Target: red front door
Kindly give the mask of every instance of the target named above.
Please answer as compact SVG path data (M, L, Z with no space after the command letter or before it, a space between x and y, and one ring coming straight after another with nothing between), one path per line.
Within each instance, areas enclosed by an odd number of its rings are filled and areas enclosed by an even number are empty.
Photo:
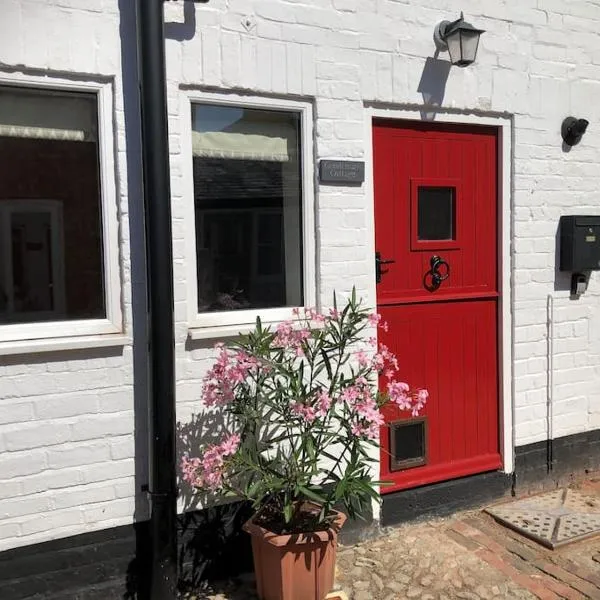
M413 387L425 387L430 394L426 409L415 419L396 408L384 410L389 427L382 428L381 479L394 483L381 489L383 493L496 469L502 465L499 449L498 356L497 331L498 308L497 135L493 128L424 124L399 124L388 121L374 122L374 167L375 223L378 280L377 291L378 309L390 328L378 337L398 356L402 378Z

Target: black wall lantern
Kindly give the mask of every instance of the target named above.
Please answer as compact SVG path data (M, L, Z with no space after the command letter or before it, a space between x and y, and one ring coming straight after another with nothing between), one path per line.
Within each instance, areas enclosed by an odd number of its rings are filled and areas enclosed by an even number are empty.
M564 119L561 128L561 135L565 143L569 146L573 146L579 143L589 124L588 120L582 119L578 119L572 116Z
M461 12L460 18L453 22L443 21L437 25L434 34L434 39L438 48L449 52L451 64L462 67L468 66L474 62L476 58L480 35L485 31L477 28L464 21L463 13Z

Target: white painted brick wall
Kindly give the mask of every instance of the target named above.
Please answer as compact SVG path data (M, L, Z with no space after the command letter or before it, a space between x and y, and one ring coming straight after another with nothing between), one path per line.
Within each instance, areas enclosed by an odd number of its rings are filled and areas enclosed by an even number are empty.
M199 382L213 355L203 344L187 347L187 311L186 196L186 156L181 155L180 85L245 91L258 95L306 98L315 108L315 158L363 158L371 142L365 123L365 103L408 108L424 104L419 87L426 58L433 56L432 34L435 23L456 17L462 9L469 20L485 29L476 65L450 71L442 103L444 107L512 116L514 124L513 160L514 344L516 438L519 446L546 438L547 347L546 306L548 293L555 298L555 435L565 435L600 427L600 277L593 275L587 294L577 301L569 301L565 277L555 277L555 234L561 213L599 213L600 106L594 102L600 86L600 5L581 1L415 0L409 3L390 0L213 0L209 4L194 6L196 35L167 41L168 87L172 176L178 417L184 423L198 407ZM132 520L134 508L133 376L131 348L120 357L107 359L81 354L74 360L9 360L0 364L0 549ZM126 330L131 333L129 234L118 0L4 0L0 25L0 64L115 77L117 168L119 175ZM371 304L375 301L372 267L373 230L367 191L320 186L316 200L319 301L328 303L333 290L347 291L354 283ZM581 145L566 153L561 149L560 122L570 113L590 119L591 125ZM182 2L167 4L167 20L185 28ZM126 31L127 52L133 52L133 32ZM64 494L78 499L76 505L65 500Z
M114 353L94 350L28 357L0 357L0 550L120 524L131 523L135 509L134 486L134 440L132 348L127 346ZM124 277L123 302L127 334L131 336L131 306L127 188L125 165L125 149L118 0L5 0L2 4L3 16L0 20L0 64L38 75L50 70L58 74L73 72L84 78L115 77L115 131L122 241L121 250Z

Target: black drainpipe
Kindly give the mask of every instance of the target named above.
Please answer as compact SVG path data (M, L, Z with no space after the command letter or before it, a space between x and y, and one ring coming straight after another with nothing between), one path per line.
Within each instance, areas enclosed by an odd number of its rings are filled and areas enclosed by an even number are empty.
M175 405L172 243L170 177L166 98L163 0L137 0L138 61L140 88L146 258L148 295L149 367L150 376L148 410L149 442L149 480L151 555L150 600L172 600L176 598L177 576L177 537L176 522L177 508L175 430L176 411Z

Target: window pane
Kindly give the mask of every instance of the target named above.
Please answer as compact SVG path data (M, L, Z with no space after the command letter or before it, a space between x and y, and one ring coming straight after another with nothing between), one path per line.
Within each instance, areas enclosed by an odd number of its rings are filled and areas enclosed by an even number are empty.
M98 143L96 133L97 112L96 97L91 94L42 92L0 86L0 162L2 169L0 180L0 323L17 323L78 319L101 318L106 316L104 294L102 233L99 176Z
M448 187L432 187L420 186L418 190L418 240L451 240L455 239L454 225L455 221L455 192L454 188Z
M302 306L302 242L299 114L291 113L209 105L194 105L193 110L193 162L197 252L198 312L293 306Z

